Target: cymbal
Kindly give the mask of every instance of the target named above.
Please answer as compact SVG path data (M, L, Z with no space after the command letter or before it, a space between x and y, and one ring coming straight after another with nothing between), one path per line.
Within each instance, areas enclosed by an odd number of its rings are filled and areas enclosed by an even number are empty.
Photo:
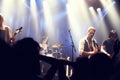
M56 44L52 45L52 48L60 48L64 46L64 44Z

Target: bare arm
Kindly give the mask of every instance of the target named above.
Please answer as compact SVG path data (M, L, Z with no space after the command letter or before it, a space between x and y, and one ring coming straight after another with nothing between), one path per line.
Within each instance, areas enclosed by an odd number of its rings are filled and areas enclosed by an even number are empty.
M106 48L103 44L101 47L101 52L102 52L108 56L112 56L104 49Z
M98 49L93 50L95 51L83 51L82 54L96 54L98 51Z
M12 31L10 27L8 26L7 25L8 31L8 38L11 44L12 41L12 43L15 42L15 37L12 33Z
M11 28L9 26L8 29L8 36L10 40L12 37L13 37Z
M99 50L97 48L93 51L85 51L84 48L85 40L81 40L79 43L79 52L82 54L88 54L86 55L96 54Z

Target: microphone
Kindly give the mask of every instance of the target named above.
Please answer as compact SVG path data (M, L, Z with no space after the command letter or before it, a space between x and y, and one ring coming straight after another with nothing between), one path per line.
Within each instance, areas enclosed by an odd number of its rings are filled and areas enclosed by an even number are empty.
M16 33L22 32L20 31L24 28L23 27L19 27L21 28L16 29L15 33L18 34Z

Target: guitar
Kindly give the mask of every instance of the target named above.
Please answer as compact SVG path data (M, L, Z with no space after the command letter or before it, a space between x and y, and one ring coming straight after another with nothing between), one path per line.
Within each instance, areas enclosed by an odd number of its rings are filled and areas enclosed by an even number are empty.
M11 39L10 40L10 44L12 45L15 41L15 39L16 35L22 31L23 27L21 27L17 29L16 30Z

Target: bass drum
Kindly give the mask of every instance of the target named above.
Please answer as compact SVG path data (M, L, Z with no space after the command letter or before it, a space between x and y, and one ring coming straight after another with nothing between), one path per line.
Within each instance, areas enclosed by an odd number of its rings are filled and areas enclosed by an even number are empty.
M62 58L63 58L62 55L62 53L58 52L53 52L53 57L57 59Z
M53 54L46 54L47 57L54 57Z

